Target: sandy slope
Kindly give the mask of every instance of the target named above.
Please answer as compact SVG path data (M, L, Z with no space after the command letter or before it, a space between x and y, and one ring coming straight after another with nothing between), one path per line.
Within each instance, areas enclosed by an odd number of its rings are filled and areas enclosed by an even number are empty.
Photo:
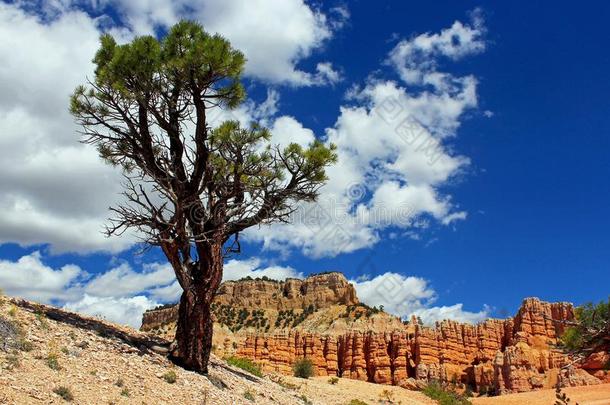
M334 385L329 383L329 377L316 377L305 380L293 377L287 377L283 376L284 380L291 384L299 385L299 391L305 394L307 397L316 398L324 404L335 405L347 404L352 399L359 399L369 404L388 404L388 394L393 404L409 405L424 404L435 404L437 403L419 392L406 390L396 386L389 386L342 378Z
M542 390L516 394L511 394L497 397L483 398L476 398L472 400L474 405L551 405L555 403L555 390ZM563 390L571 400L570 403L575 404L577 401L579 405L610 405L610 384L601 384L592 386L574 387L566 388Z
M353 399L359 399L370 405L390 402L404 405L435 404L421 393L394 387L340 378L336 384L330 384L329 377L318 377L307 380L275 375L258 378L228 365L220 359L213 357L209 376L204 376L175 367L160 353L165 341L128 328L62 311L54 308L26 302L10 301L0 297L0 333L5 333L1 327L3 322L21 325L24 339L34 345L31 351L1 351L7 341L0 338L0 404L61 404L66 402L52 391L59 386L69 387L73 394L75 404L195 404L208 405L249 404L346 405ZM554 390L546 390L498 397L473 399L475 405L554 404ZM610 405L610 384L565 389L574 404L577 400L582 405ZM174 384L166 382L162 375L172 370L178 377ZM59 369L49 367L49 355L56 355ZM18 359L19 366L10 367L11 359ZM251 394L253 400L246 399L246 393Z
M34 346L31 351L0 351L0 404L61 404L66 402L52 391L63 385L72 391L75 404L203 404L208 405L243 404L348 404L351 399L360 399L370 404L379 403L381 393L387 388L403 404L431 404L421 393L345 379L341 379L337 385L329 385L327 377L307 380L283 377L281 385L271 380L274 376L262 378L254 377L213 357L209 377L186 371L171 364L160 352L165 342L131 329L28 302L10 301L0 297L0 323L18 324L23 331L23 338ZM176 372L176 383L167 383L162 376L169 371ZM49 367L49 355L56 357L59 369ZM19 366L10 367L11 359L18 359ZM246 399L246 392L250 393L254 400ZM0 349L7 340L0 339Z

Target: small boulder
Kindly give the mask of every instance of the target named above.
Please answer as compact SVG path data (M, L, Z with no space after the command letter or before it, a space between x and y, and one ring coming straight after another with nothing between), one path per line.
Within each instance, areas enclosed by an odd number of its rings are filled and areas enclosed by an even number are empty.
M399 382L398 385L403 388L409 390L420 390L424 388L425 388L426 384L424 381L413 379L415 378L409 377L411 378L404 379Z

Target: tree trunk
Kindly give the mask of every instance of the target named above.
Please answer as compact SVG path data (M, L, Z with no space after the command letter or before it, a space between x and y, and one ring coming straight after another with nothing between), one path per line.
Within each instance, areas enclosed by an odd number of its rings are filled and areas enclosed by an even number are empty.
M177 364L187 369L203 373L208 373L208 364L212 346L213 323L211 313L211 304L222 277L223 262L221 250L221 245L213 244L206 244L200 253L200 261L196 263L192 271L192 286L183 292L180 300L176 334L171 353L171 359Z

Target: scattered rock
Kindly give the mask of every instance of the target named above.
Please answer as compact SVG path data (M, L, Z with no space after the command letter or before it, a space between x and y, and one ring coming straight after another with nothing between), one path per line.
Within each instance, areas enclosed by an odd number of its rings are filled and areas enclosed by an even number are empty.
M420 390L424 388L425 388L426 384L425 382L421 380L417 380L411 377L411 378L404 379L400 381L398 385L403 388L410 390Z

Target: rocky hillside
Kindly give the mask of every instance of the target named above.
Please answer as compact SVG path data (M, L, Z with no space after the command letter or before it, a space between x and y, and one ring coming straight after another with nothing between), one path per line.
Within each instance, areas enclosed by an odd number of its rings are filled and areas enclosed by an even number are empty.
M401 323L398 319L359 303L354 287L345 278L341 273L333 272L311 276L303 280L291 279L280 281L265 279L246 279L238 281L229 281L222 284L217 294L212 308L215 319L216 343L223 344L225 336L237 341L247 333L273 333L277 331L296 330L304 330L325 333L329 331L340 332L369 328L369 322L352 322L348 325L345 320L355 321L363 317L363 320L378 314L377 325L380 329L384 323L388 325L386 329L400 327ZM177 316L177 305L144 312L141 330L171 339L173 335ZM343 322L336 322L339 317ZM345 314L348 307L349 314Z
M245 404L330 405L376 404L431 405L437 403L419 392L347 378L314 377L307 380L270 373L257 377L227 363L216 356L212 356L209 376L204 376L184 370L171 364L164 355L168 341L124 327L47 306L20 300L9 300L0 296L0 404L20 405L25 404L154 404L241 405ZM537 396L520 397L531 393L501 396L472 398L474 404L511 405L525 403L536 405L551 404L554 392L541 390ZM610 401L610 383L593 387L577 387L565 390L572 399L582 404L601 404Z
M18 405L31 404L141 404L170 405L179 404L214 405L258 404L315 405L348 405L352 399L372 404L389 395L402 404L417 405L431 405L435 403L422 394L395 387L388 391L380 385L348 380L333 384L321 377L306 380L270 374L258 377L230 365L216 356L212 356L209 376L203 376L174 366L164 355L169 342L128 328L43 305L21 300L10 300L0 296L0 404Z
M596 378L592 374L601 370L586 370L570 365L571 360L554 347L563 328L561 321L574 319L571 303L546 303L534 298L525 299L516 317L503 320L489 320L477 325L462 324L451 321L441 322L433 328L423 327L412 321L401 330L390 332L349 332L338 336L296 332L280 335L250 335L236 349L237 355L253 359L260 363L265 370L288 373L294 360L301 357L311 357L319 375L333 375L383 384L399 385L408 388L418 388L433 380L463 383L475 391L501 394L553 387L558 382L564 386L573 386L599 384L603 380L610 380L610 374L605 372Z
M502 320L491 319L477 325L462 324L446 320L432 328L419 325L415 319L405 325L398 318L359 303L353 288L339 272L304 279L283 281L251 280L225 283L220 289L215 306L215 351L220 355L236 355L249 358L259 363L265 371L289 374L295 360L302 357L312 358L318 375L342 377L381 384L417 388L432 380L462 383L476 392L502 394L554 387L557 382L566 386L591 385L610 380L610 372L604 370L597 358L584 363L585 370L555 348L566 322L574 319L573 305L566 303L547 303L534 298L526 298L515 317ZM142 328L171 338L177 308L145 313Z

